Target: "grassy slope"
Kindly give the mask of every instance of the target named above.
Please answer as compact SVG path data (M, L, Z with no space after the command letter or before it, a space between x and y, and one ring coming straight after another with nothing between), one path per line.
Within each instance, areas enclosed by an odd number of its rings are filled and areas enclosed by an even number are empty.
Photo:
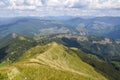
M36 80L107 80L104 76L94 70L94 68L88 64L84 62L70 49L60 44L54 42L49 44L48 44L44 46L38 46L34 47L26 52L20 59L9 67L10 66L2 68L1 67L0 71L4 73L1 74L2 76L3 79L4 77L13 80L21 80L25 79ZM7 73L7 77L6 75L5 73ZM7 80L6 78L5 80Z
M104 61L93 55L87 54L86 54L83 52L79 50L72 49L76 54L77 52L77 54L81 59L82 60L87 63L91 65L95 68L95 70L101 73L105 76L110 80L119 80L120 79L120 75L119 77L120 74L120 71L118 69L120 68L116 68L119 66L114 67L116 66L114 66L110 63Z

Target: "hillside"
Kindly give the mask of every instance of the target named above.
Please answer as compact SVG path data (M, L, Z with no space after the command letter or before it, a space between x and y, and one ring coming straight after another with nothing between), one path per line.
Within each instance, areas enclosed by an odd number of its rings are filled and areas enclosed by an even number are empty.
M120 56L119 52L120 54L120 48L119 50L120 45L119 43L120 41L118 40L114 40L110 38L105 37L93 36L84 36L73 34L60 34L53 36L53 38L57 38L60 40L56 40L63 44L69 47L74 47L78 48L84 52L89 54L93 54L107 61L120 61Z
M7 36L0 40L0 63L4 61L7 62L11 62L9 63L13 62L17 59L27 50L36 45L36 41L32 39L25 37L15 33L12 33L8 35Z
M43 46L37 46L32 48L25 52L23 56L21 58L11 65L7 67L4 67L0 68L1 74L1 79L9 80L24 80L22 79L28 80L26 79L35 80L67 80L65 79L70 80L108 80L103 75L97 72L96 71L93 67L88 64L84 62L77 56L75 52L68 48L60 44L53 42Z
M34 37L40 35L46 35L62 33L69 33L81 35L88 35L86 36L91 35L102 36L109 37L115 39L119 39L120 37L119 38L120 30L120 17L99 17L87 19L76 17L78 18L71 18L68 20L57 20L57 17L56 20L51 18L52 19L33 18L35 17L28 18L24 18L24 17L22 18L6 18L5 20L3 19L0 20L0 38L5 36L13 32L18 33L25 36L30 37Z
M76 74L76 73L80 74L82 73L93 76L91 72L90 75L88 71L92 69L87 67L87 65L88 65L93 68L94 68L94 71L104 76L109 80L119 80L120 76L120 71L119 52L119 43L120 41L118 40L115 41L111 39L103 37L91 36L83 36L72 34L58 34L47 36L40 36L33 38L35 39L28 38L24 36L14 33L11 34L7 35L7 36L0 40L0 44L2 44L0 50L0 69L4 72L0 74L1 77L8 77L7 74L11 69L15 70L14 69L22 73L24 73L20 71L23 70L28 76L29 68L28 71L26 65L22 66L20 65L26 64L30 64L34 63L38 65L44 65L46 70L50 70L47 68L51 68L51 72L54 71L53 74L57 75L56 74L56 68L60 73L60 75L62 75L64 71L63 70L65 70L65 74L72 75ZM30 71L34 70L32 64L32 67L28 67L30 68ZM104 51L102 53L99 51L100 49ZM30 77L34 80L30 73L29 76ZM85 68L90 69L86 71L86 70ZM100 48L98 49L94 48L96 47ZM38 67L35 69L37 69L42 67ZM97 75L97 74L92 71L94 73L93 74ZM68 72L71 72L72 69L72 74ZM108 48L103 48L106 46ZM66 47L64 46L62 45L66 45ZM63 74L63 78L65 77ZM74 77L78 77L80 76L76 76ZM43 72L39 73L42 74ZM15 72L14 76L16 74ZM48 76L50 75L48 74L47 74ZM117 56L114 55L119 55ZM61 70L63 71L62 73ZM84 65L84 69L83 67ZM9 68L10 66L10 70Z

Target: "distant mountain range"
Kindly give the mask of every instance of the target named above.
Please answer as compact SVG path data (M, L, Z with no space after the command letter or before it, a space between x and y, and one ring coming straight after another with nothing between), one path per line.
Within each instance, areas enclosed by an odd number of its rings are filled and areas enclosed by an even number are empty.
M90 18L84 19L86 18L76 18L68 17L65 19L59 19L54 17L42 18L29 18L25 17L27 18L10 18L2 19L1 17L0 24L0 37L3 37L13 32L30 37L32 37L43 34L44 35L54 34L63 33L69 33L83 35L90 35L103 36L115 39L119 39L120 38L119 33L120 35L120 17L104 17Z

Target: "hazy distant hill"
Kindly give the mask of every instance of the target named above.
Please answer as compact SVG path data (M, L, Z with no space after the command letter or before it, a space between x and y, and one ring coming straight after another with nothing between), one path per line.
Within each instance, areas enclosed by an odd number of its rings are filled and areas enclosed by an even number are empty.
M50 34L67 33L77 34L84 35L89 35L104 36L116 39L120 38L119 34L120 28L120 18L118 17L104 17L90 18L86 19L82 18L75 18L67 20L61 20L56 18L56 20L51 17L47 18L44 18L46 19L40 18L7 18L5 19L1 18L0 23L0 37L2 37L13 32L21 34L26 36L33 37L37 35L45 34L46 35Z

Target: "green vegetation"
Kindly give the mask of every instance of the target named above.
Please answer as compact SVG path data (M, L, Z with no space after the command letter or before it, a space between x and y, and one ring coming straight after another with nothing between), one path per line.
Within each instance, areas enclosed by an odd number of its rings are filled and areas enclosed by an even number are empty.
M84 62L77 56L75 52L68 48L60 44L54 42L43 46L37 46L30 49L24 53L22 57L10 66L5 69L9 69L7 73L8 75L8 79L17 80L29 79L32 80L66 80L80 80L78 79L85 80L107 80L103 75L95 71L93 67L88 64ZM1 67L1 71L3 71Z
M120 44L118 44L114 41L110 39L110 40L111 41L107 42L103 39L105 38L93 36L89 36L88 39L88 41L80 41L76 39L78 38L68 38L64 37L61 39L63 44L69 47L75 47L81 50L86 53L95 55L102 59L106 61L120 61L120 53L119 55L120 51L120 48L119 50ZM109 38L108 39L109 41Z
M95 70L99 72L105 76L110 80L119 80L120 76L118 75L120 75L120 71L116 69L116 67L110 63L106 62L103 60L102 60L94 55L89 54L85 54L85 53L79 50L79 51L74 50L83 61L89 64L95 68Z
M36 43L34 41L28 40L14 39L11 40L11 42L10 40L8 44L6 44L6 47L1 48L0 53L0 61L5 61L12 62L19 58L25 51L32 47L36 45Z
M120 44L115 43L115 41L111 41L113 42L109 44L102 44L98 41L101 41L105 39L102 37L90 36L92 37L85 37L89 39L88 40L78 41L79 36L75 36L78 38L72 38L66 34L69 38L63 37L56 37L59 35L54 35L46 36L42 36L41 35L40 40L35 40L22 36L18 35L14 38L13 36L9 35L7 36L6 40L1 40L3 41L2 45L0 49L0 79L7 80L22 80L26 79L35 80L43 80L41 79L48 80L67 80L65 79L72 80L80 80L78 79L85 80L119 80L120 78L119 74L120 76L119 49ZM93 41L97 41L100 43L93 43ZM61 45L63 44L67 46L65 46ZM61 36L60 33L59 36ZM34 73L35 75L32 74Z
M0 80L8 80L8 78L7 74L4 74L0 73Z

